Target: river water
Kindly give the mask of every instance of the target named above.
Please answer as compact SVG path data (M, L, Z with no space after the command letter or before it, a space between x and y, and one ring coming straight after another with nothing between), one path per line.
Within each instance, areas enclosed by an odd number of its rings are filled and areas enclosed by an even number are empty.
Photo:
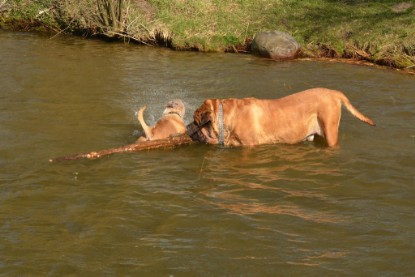
M415 77L388 70L337 63L297 61L279 63L247 55L182 52L66 37L51 38L34 34L0 32L0 276L361 276L415 276ZM294 145L272 145L249 148L225 148L198 144L172 149L113 155L99 159L49 163L48 158L109 148L131 143L142 133L134 114L139 107L147 105L145 117L150 124L156 122L168 100L178 97L185 102L187 109L186 122L190 121L194 110L207 98L247 97L276 98L311 87L326 87L343 91L357 108L378 123L375 128L359 122L344 110L340 127L339 148L331 149L309 143Z

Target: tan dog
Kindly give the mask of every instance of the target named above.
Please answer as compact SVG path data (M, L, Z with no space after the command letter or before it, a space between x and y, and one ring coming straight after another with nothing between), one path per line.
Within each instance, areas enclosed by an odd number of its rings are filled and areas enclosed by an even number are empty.
M338 91L321 88L314 88L287 96L279 99L263 100L254 98L234 99L207 99L194 113L194 121L187 126L187 133L194 140L214 144L223 144L227 146L254 145L280 143L294 144L307 140L312 141L315 135L322 136L330 147L338 144L338 129L340 121L342 104L356 117L366 123L375 126L374 122L355 109L344 94Z
M182 101L178 99L168 102L164 111L162 117L154 126L150 127L145 123L143 116L146 106L142 107L138 112L138 119L144 131L145 136L138 138L137 142L149 140L156 140L160 139L167 138L172 135L183 134L186 132L186 128L183 119L185 112L185 107Z

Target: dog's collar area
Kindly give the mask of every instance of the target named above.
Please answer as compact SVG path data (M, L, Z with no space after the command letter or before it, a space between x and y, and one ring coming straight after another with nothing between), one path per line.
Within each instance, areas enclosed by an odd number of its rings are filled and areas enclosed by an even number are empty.
M166 114L169 115L176 115L180 117L181 119L182 117L179 113L174 111L175 112L170 112Z
M224 128L223 111L223 105L221 100L219 100L218 120L218 127L219 131L218 144L223 145L224 145Z

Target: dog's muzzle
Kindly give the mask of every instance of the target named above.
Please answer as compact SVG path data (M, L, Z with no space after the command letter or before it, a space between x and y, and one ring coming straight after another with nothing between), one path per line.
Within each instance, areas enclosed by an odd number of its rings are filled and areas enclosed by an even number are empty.
M199 126L193 122L186 126L186 132L192 139L194 141L206 142L206 138L202 131L201 130L202 127Z

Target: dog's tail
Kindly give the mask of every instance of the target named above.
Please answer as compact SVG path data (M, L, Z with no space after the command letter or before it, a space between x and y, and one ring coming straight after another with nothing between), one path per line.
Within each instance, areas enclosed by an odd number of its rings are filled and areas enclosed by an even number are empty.
M149 126L145 123L143 116L143 114L146 108L146 106L144 106L137 112L137 116L138 120L142 127L144 132L147 139L147 140L151 140L152 138L151 130Z
M347 109L351 114L360 120L372 126L376 126L375 122L371 119L367 117L360 112L351 104L349 100L344 94L340 92L339 95L340 99L342 103Z

